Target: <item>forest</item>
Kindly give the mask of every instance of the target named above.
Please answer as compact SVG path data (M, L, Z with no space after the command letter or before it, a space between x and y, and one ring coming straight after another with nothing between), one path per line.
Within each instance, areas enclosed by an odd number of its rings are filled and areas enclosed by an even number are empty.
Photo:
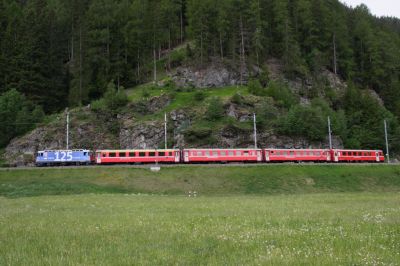
M343 119L349 128L354 126L352 141L357 146L368 144L368 132L359 131L359 125L377 127L384 117L392 121L392 132L397 132L400 113L400 19L373 16L365 4L351 9L337 0L105 0L0 0L0 95L0 118L3 130L0 130L0 146L5 146L12 137L27 131L34 126L26 126L16 130L14 125L32 125L47 115L70 107L86 105L103 96L109 83L113 82L117 89L130 88L157 78L156 63L162 57L167 56L166 71L176 67L176 62L169 54L174 47L184 46L189 63L203 66L215 58L237 65L241 72L253 64L263 69L268 58L278 58L282 60L286 77L305 80L317 76L324 69L329 69L351 85L344 100L327 104L336 112L343 111ZM383 99L384 107L374 108L374 103L359 94L362 89L372 89ZM298 114L307 115L307 109L297 107L289 111L295 121ZM290 119L286 119L287 127L286 133L290 134Z

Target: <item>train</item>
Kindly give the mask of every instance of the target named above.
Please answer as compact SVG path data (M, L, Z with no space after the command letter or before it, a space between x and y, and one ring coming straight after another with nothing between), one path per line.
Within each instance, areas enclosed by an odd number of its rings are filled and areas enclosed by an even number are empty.
M88 149L70 150L51 150L37 151L35 166L88 165L132 164L185 164L208 163L280 163L291 162L298 163L303 162L326 163L381 163L385 162L385 157L382 150L360 150L338 149L259 149L252 148L246 149L214 149L210 148L194 149L159 149L101 150L92 151Z

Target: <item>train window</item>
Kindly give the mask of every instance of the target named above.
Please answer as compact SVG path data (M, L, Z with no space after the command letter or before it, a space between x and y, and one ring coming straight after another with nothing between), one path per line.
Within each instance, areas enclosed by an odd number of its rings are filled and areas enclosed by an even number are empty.
M222 156L226 156L226 152L225 151L221 151L220 154Z
M358 156L362 156L362 153L360 152L358 152Z
M103 157L107 157L106 153L103 153L102 155Z
M249 156L249 152L247 151L245 151L243 155L245 156Z
M161 157L165 156L165 152L158 152L158 156L162 156Z
M216 151L214 151L212 152L213 156L218 156L218 152Z
M116 157L116 153L114 152L110 153L109 152L109 157Z
M129 152L129 157L135 157L135 153L133 152Z
M343 152L343 156L347 156L347 152Z
M155 157L156 153L154 152L149 152L149 156L151 157Z
M234 156L234 152L233 151L229 151L229 156Z
M294 155L294 151L290 151L290 155L293 156Z
M316 152L316 156L320 156L322 154L320 152Z
M119 157L126 157L126 152L120 152L119 155Z
M145 157L146 156L145 152L139 152L139 157Z

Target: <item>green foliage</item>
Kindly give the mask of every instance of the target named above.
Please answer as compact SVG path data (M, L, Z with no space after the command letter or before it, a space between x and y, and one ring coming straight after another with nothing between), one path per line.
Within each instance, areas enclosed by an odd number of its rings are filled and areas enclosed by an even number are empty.
M222 102L220 98L218 97L212 97L208 105L207 112L206 110L205 118L210 121L216 121L220 119L224 116L224 107Z
M0 96L0 147L4 147L11 139L15 137L23 134L34 128L35 128L36 124L42 121L44 117L44 113L42 108L33 104L33 103L29 101L20 93L17 90L13 89L5 93Z
M243 103L243 99L241 95L239 94L241 93L236 92L231 98L231 102L237 104L237 105L241 105Z
M264 87L261 85L260 81L256 79L253 79L248 82L248 87L249 93L250 93L257 96L264 96L266 95L266 91Z
M196 101L200 102L202 101L206 98L206 94L201 90L197 90L194 95L195 102Z
M344 105L347 119L348 133L349 136L346 140L345 144L353 148L374 148L378 147L384 149L385 145L383 135L384 134L383 127L383 120L387 120L390 125L390 129L389 134L394 137L391 140L391 145L398 147L399 145L399 141L397 134L399 127L398 120L389 112L374 98L366 91L357 90L354 86L350 85L348 88L344 97Z
M286 116L283 117L280 122L280 126L278 129L280 133L291 136L298 136L305 137L311 140L323 140L326 136L326 119L321 112L319 108L307 107L296 105L291 108Z
M277 121L280 115L278 108L275 106L273 100L270 98L266 98L260 105L257 109L256 111L257 115L257 127L261 129L264 129L271 128L275 127Z
M113 114L117 113L128 103L128 99L126 94L122 89L119 91L116 90L115 85L113 81L108 84L106 92L103 98L99 100L94 101L92 104L92 108L94 111L98 111L109 112Z
M284 84L277 82L272 82L271 80L265 94L271 97L276 101L277 105L287 108L289 108L295 104L296 104L297 100L293 93L292 92L286 84Z

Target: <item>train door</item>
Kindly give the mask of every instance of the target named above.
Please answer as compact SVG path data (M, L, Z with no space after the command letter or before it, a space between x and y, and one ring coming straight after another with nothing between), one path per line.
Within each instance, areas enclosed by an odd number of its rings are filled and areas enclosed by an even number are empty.
M375 152L376 156L376 162L380 162L380 159L379 152Z
M263 151L260 150L256 151L257 155L257 160L258 162L262 161L262 152Z
M178 162L176 163L180 162L180 151L175 151L175 162Z
M184 162L189 162L189 150L188 152L187 150L183 152L184 154Z
M99 165L101 162L101 152L97 152L97 159L96 161Z
M339 157L340 153L339 151L333 150L333 156L334 162L338 162L339 161Z
M269 162L270 160L270 151L266 150L265 151L265 158L266 162Z
M326 153L326 159L329 163L331 160L331 154L328 150Z

